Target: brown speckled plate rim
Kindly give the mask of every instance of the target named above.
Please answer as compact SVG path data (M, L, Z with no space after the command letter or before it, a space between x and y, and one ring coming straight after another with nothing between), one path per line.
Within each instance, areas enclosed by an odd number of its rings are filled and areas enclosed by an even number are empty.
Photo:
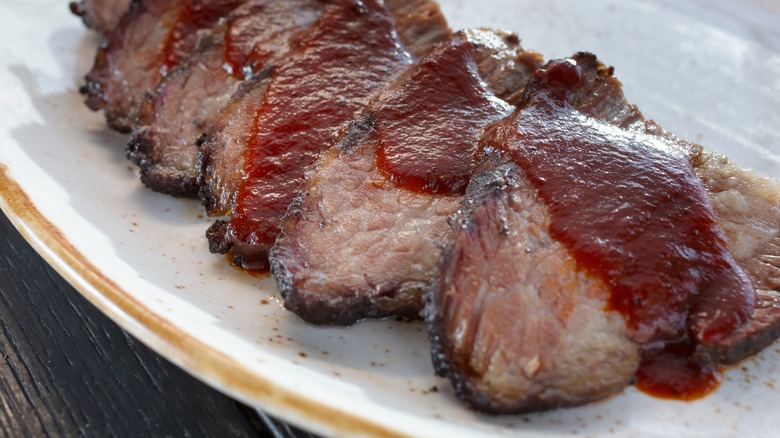
M70 243L66 235L41 213L22 188L9 174L7 166L0 162L0 207L16 228L41 256L83 296L111 319L145 344L189 373L218 389L244 402L258 407L281 419L316 433L341 436L354 435L377 437L400 437L409 435L310 399L303 393L288 390L255 373L234 359L212 348L175 325L136 300L131 293L123 289L94 265Z

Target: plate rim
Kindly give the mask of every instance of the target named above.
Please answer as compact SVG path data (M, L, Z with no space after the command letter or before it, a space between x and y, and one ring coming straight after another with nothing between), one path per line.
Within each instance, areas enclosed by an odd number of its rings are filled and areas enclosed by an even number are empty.
M374 437L412 437L406 433L314 400L301 391L290 390L256 373L236 360L206 344L149 309L100 270L70 242L64 233L42 214L30 197L10 174L7 164L0 163L0 207L15 228L40 256L82 296L110 319L150 348L194 377L227 394L246 403L259 408L282 420L315 433L330 435L354 435Z

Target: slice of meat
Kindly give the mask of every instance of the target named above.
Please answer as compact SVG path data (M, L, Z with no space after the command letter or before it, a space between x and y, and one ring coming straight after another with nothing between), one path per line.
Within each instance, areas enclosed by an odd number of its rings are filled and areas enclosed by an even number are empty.
M278 63L267 80L257 82L253 89L240 95L240 99L253 101L259 105L233 102L218 119L202 158L205 184L204 199L210 214L230 213L232 217L222 242L210 241L210 248L232 248L234 260L246 269L264 271L268 269L268 251L279 230L279 222L302 180L304 168L313 162L322 151L335 144L349 121L355 118L384 86L397 78L416 59L405 44L410 35L437 35L443 39L449 32L437 6L429 1L388 2L389 10L380 2L345 0L329 6L321 18L298 43L299 47ZM240 126L243 132L239 138L228 138L220 129L226 126L229 132ZM223 156L242 157L234 163ZM225 187L238 188L236 192L225 192ZM424 15L413 14L409 11L421 11ZM438 40L431 36L420 40Z
M74 1L69 4L71 12L79 16L83 19L85 25L104 35L109 35L117 26L121 17L129 10L132 0L83 0L78 2Z
M544 90L529 94L521 109L503 122L483 141L506 149L537 190L549 209L552 219L550 232L570 250L584 269L603 278L612 288L610 304L627 318L633 339L642 342L677 339L688 329L697 343L710 343L747 321L753 309L754 292L746 276L730 254L703 185L684 154L679 152L674 144L654 135L614 129L612 125L585 119L570 102L568 92L583 79L583 68L574 60L552 63L537 78Z
M217 22L240 4L243 0L139 0L121 20L109 39L98 51L93 68L86 76L86 84L81 90L86 96L86 105L94 111L104 109L109 127L126 134L132 129L145 93L152 92L162 78L197 49L199 40L204 37Z
M479 409L497 413L520 412L586 403L618 389L636 372L640 389L682 399L699 396L717 386L717 363L731 363L757 351L778 335L778 329L777 268L766 261L775 259L778 223L777 184L766 181L661 130L627 103L610 69L603 68L591 54L579 54L570 60L556 62L537 73L518 112L491 128L482 145L504 147L517 164L486 164L488 177L474 178L472 202L458 219L446 247L440 273L427 308L434 362L439 373L450 377L460 398ZM610 321L616 316L624 323L610 326L609 336L597 329L599 339L616 348L615 339L629 340L641 348L642 361L621 362L631 347L618 347L603 365L580 368L587 358L569 356L553 346L584 342L593 335L576 321ZM675 156L690 167L669 190L660 175L678 166L668 162L657 172L637 169L625 178L610 183L625 151L615 147L624 138L637 142L639 161L660 153L662 162ZM670 230L668 252L657 251L668 223L687 226L689 230ZM656 206L643 213L632 211L631 203L649 203L664 191ZM651 295L640 290L622 300L620 288L649 288ZM604 381L603 366L622 379ZM561 100L580 111L561 113ZM592 383L605 383L598 392L586 392ZM597 294L587 292L593 283L602 283ZM650 272L644 280L635 275L650 266ZM555 270L573 260L565 275ZM670 277L666 285L654 289L653 283ZM595 188L595 199L582 194ZM582 382L569 386L571 375ZM597 302L573 305L587 298ZM673 195L686 185L684 196ZM583 172L586 163L599 163ZM560 285L566 277L579 279ZM759 290L756 294L746 272ZM660 213L661 224L653 225Z
M582 404L597 400L622 389L629 384L639 365L639 346L628 338L625 320L619 312L604 310L610 295L610 287L602 280L583 271L564 245L550 235L550 214L533 187L514 163L493 152L472 181L463 212L457 219L443 256L442 269L433 288L434 294L427 306L434 361L438 374L449 376L459 397L476 409L496 414L527 412Z
M448 220L463 203L462 190L473 168L475 152L483 127L509 113L512 106L499 98L514 101L541 62L540 55L522 50L515 35L485 30L457 32L447 44L441 46L412 69L406 80L385 91L364 119L354 124L339 146L328 150L309 171L297 197L284 219L281 232L272 251L272 267L286 306L307 321L320 324L349 324L366 317L400 316L418 319L423 295L436 268L440 244L449 228Z
M290 39L310 26L322 12L325 2L318 0L251 0L241 5L228 17L224 32L218 32L201 42L201 49L163 78L154 93L147 95L140 109L137 123L127 147L128 157L140 166L141 181L153 190L177 196L198 197L198 140L212 124L218 112L227 102L245 76L254 76L288 51Z
M731 364L758 352L780 336L780 231L780 183L739 167L724 156L704 151L701 146L678 138L662 129L654 121L645 119L638 109L625 99L620 84L609 69L600 64L593 55L582 53L574 57L590 78L581 84L594 84L574 89L576 105L581 112L619 127L659 136L670 142L686 155L704 184L717 217L718 224L724 232L729 249L737 263L747 272L756 290L756 311L749 323L727 338L696 352L702 362ZM532 87L542 84L536 81Z

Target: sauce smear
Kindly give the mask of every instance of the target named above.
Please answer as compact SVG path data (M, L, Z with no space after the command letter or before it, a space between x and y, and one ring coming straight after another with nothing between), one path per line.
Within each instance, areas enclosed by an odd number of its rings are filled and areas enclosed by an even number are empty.
M179 7L179 12L176 22L170 31L163 47L163 64L161 68L161 73L164 77L170 70L177 66L190 55L194 49L198 38L197 31L210 28L217 24L219 20L226 16L245 0L221 0L217 1L191 0L185 0Z
M279 223L302 180L305 167L313 163L320 152L334 145L347 122L355 119L371 98L412 63L412 58L404 49L395 31L394 22L382 4L374 0L346 1L330 6L308 34L295 53L276 69L263 104L256 114L252 136L245 153L245 179L237 194L237 205L228 229L228 236L232 242L237 261L247 270L268 271L268 252L279 231Z
M291 36L310 26L320 15L325 5L323 2L314 0L289 0L285 1L271 0L256 1L247 2L246 7L238 8L231 16L225 36L225 59L226 67L237 79L245 79L257 73L273 59L289 50Z
M476 155L480 136L485 126L509 114L510 105L492 95L481 81L474 60L474 47L469 41L462 41L433 56L425 59L405 86L386 95L373 112L376 122L376 133L380 145L377 155L377 166L382 174L397 185L411 191L449 195L464 193L470 177L477 163ZM460 45L468 45L466 50Z
M693 359L693 346L689 340L684 341L666 343L663 349L643 354L639 369L636 375L636 387L643 392L656 397L670 399L690 401L703 397L715 390L721 382L721 373L716 365L702 365Z

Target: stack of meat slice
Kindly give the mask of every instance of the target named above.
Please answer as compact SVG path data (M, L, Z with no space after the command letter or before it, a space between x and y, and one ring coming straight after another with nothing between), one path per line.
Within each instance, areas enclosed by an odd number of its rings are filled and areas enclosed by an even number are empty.
M449 228L448 220L463 204L463 191L473 168L478 141L484 127L509 114L529 78L541 64L541 55L521 49L515 35L484 30L460 32L407 73L406 79L389 88L351 128L339 145L326 152L310 170L297 198L289 209L273 251L273 271L287 306L307 321L320 324L349 324L366 317L399 316L419 319L423 295L436 269L438 248Z
M366 1L344 0L327 5L323 13L288 54L275 65L269 75L258 78L238 92L220 114L201 151L203 179L202 193L209 215L231 215L230 222L218 221L208 231L211 251L224 253L231 251L234 261L247 270L268 271L268 252L279 231L279 223L301 182L305 167L313 163L321 152L334 145L349 122L357 117L371 100L388 84L395 80L420 57L431 51L433 45L449 37L449 30L435 3L425 0Z
M86 84L81 91L87 95L86 103L93 110L103 109L110 127L120 132L127 133L134 127L142 101L147 93L152 93L162 78L198 50L202 40L211 33L220 20L241 4L243 0L195 0L184 2L177 0L140 0L132 4L128 12L124 14L104 45L98 51L93 68L86 76Z
M206 232L212 252L230 253L235 263L255 272L272 269L287 307L316 324L350 324L367 317L419 318L424 299L437 373L450 376L459 397L475 408L494 413L520 412L581 404L608 396L636 379L640 388L680 398L694 397L717 384L717 368L759 351L780 335L780 185L665 132L626 101L612 71L584 52L543 66L540 55L523 50L514 34L484 30L451 32L433 0L92 0L70 4L88 25L108 36L83 87L89 108L104 110L111 128L132 134L126 152L140 166L142 181L152 189L177 196L200 196L211 216L231 216L217 222Z
M487 158L468 190L468 202L455 222L427 310L435 364L440 375L449 375L460 397L478 409L496 413L522 412L588 403L621 389L636 377L638 385L649 392L677 398L694 398L717 385L717 365L733 363L760 350L780 334L779 254L780 215L777 184L738 168L724 158L704 153L699 146L676 139L647 120L623 98L618 81L590 54L579 54L571 59L552 62L536 74L515 114L490 127L482 142Z
M201 39L198 50L165 76L156 88L155 92L147 94L141 106L127 150L129 158L139 165L142 182L154 190L176 196L198 197L198 142L211 126L217 115L245 79L268 75L272 66L296 44L295 40L319 18L326 6L322 0L248 0L238 7L209 35Z

